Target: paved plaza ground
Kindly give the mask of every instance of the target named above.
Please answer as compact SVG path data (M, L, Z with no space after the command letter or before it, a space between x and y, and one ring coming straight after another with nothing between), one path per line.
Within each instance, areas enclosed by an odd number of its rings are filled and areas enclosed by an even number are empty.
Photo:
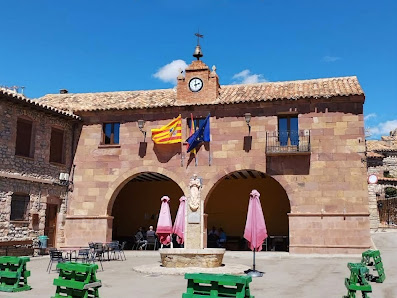
M288 253L268 252L257 253L257 268L265 272L264 276L260 278L255 278L251 284L251 293L256 297L341 297L347 293L344 283L344 278L349 276L347 262L359 262L361 258L357 255L338 255L330 256L308 255L289 255ZM100 289L100 297L110 298L115 297L181 297L186 288L186 281L182 275L173 275L156 273L151 269L156 267L160 260L158 251L126 251L127 261L112 261L103 263L104 271L99 271L97 275L103 285ZM372 238L376 246L380 249L386 274L386 281L382 284L371 283L373 292L370 296L374 298L397 298L397 231L384 232L380 231L372 234ZM55 270L50 274L46 273L49 257L32 258L28 266L31 271L29 282L33 289L27 292L11 293L0 292L0 297L51 297L55 292L55 286L52 285L53 281L58 275ZM252 252L226 252L224 260L225 265L243 265L249 268L252 262ZM147 265L147 273L136 272L133 268L142 268L142 265Z

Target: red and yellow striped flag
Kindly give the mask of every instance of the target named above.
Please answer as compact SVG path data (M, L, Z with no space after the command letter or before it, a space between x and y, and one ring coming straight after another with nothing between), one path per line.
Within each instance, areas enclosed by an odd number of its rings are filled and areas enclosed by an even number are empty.
M155 144L171 144L178 143L182 142L181 127L182 126L181 121L181 115L179 115L179 116L166 125L158 129L153 129L151 130L152 134L152 139Z

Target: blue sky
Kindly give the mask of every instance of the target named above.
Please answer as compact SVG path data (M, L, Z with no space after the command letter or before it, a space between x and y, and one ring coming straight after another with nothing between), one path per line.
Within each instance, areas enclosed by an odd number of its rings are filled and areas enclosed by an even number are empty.
M196 40L193 34L199 29L205 37L201 42L204 55L203 59L209 66L216 65L221 84L264 81L279 81L357 75L366 95L365 111L366 127L371 128L372 139L387 134L397 123L397 1L391 0L371 1L367 0L299 1L228 1L224 0L192 1L150 1L146 0L112 1L46 1L2 1L2 32L0 85L13 86L25 86L25 94L32 99L48 93L57 93L59 89L65 88L74 93L89 92L173 88L172 78L177 68L191 62Z

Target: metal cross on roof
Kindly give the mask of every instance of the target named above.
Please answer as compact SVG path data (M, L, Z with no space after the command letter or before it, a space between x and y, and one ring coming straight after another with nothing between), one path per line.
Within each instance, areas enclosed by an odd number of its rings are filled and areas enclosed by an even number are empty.
M199 38L203 38L205 36L201 34L200 35L199 30L196 34L195 32L195 36L197 36L197 45L201 45L199 43Z

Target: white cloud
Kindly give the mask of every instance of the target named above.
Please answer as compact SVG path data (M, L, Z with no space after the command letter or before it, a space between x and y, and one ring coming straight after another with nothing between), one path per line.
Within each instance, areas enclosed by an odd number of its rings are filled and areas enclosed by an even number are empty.
M179 75L180 71L179 72L180 69L185 70L188 65L187 65L185 61L178 59L180 60L175 60L165 65L158 69L158 71L154 74L152 75L156 78L159 79L164 82L169 83L176 85L177 81L177 76Z
M373 127L369 127L368 130L370 133L372 137L388 136L391 133L389 132L397 128L397 120L390 120L379 124Z
M264 78L262 74L251 74L251 71L247 69L244 70L234 75L233 76L232 78L238 81L233 83L236 83L249 84L256 83L267 82L268 80Z
M333 56L327 56L329 55L325 56L321 59L325 62L334 62L341 59L341 57Z
M376 118L378 116L374 113L371 113L367 115L364 117L365 122L366 121L372 118Z

